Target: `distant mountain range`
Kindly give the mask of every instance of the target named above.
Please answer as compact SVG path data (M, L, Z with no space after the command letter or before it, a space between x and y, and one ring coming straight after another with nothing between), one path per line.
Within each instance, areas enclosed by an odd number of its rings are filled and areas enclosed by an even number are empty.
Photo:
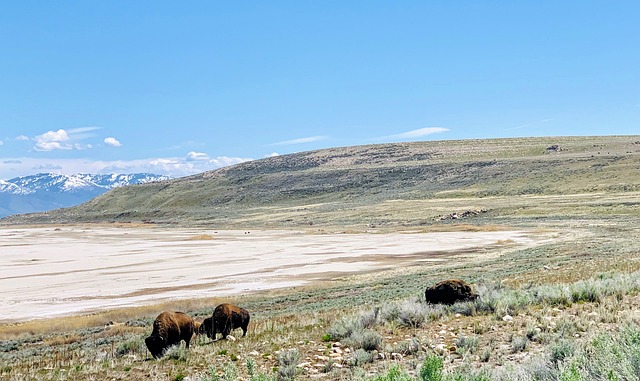
M157 181L168 180L168 176L144 173L130 174L87 174L65 175L49 173L41 173L34 175L14 178L9 180L0 180L0 217L17 214L48 211L54 209L78 205L106 192L110 189L127 185L139 184Z

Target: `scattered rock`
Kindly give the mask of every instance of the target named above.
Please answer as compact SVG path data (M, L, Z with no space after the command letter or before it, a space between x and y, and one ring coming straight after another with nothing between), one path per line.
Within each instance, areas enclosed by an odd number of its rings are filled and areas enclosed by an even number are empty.
M330 356L330 358L334 359L334 360L338 358L342 358L342 355L337 353L332 353L328 356Z
M442 343L439 344L437 344L434 349L436 350L434 351L441 353L441 354L449 352L446 344Z
M505 315L502 319L503 321L508 322L513 322L513 317L509 315Z
M545 153L550 153L563 151L565 149L562 149L559 145L555 144L546 148Z
M437 219L441 221L448 220L452 220L470 217L476 216L480 214L486 213L489 211L485 209L480 209L478 210L467 210L460 213L456 212L451 213L446 215L442 215L437 218Z
M395 353L391 353L391 359L395 361L402 361L403 359L403 355L399 353L393 352Z

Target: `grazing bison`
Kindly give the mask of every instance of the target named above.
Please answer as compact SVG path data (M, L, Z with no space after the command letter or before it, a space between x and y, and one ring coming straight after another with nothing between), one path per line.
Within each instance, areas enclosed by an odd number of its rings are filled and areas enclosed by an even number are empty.
M452 304L458 301L470 301L475 300L478 296L472 289L470 285L463 280L455 279L449 279L440 282L433 286L426 289L425 294L426 302L434 304Z
M223 339L226 339L232 330L237 328L241 328L243 332L243 337L246 336L248 326L250 319L250 315L248 311L242 308L229 304L221 304L216 307L211 317L205 319L200 326L199 333L204 333L215 342L217 333L221 333Z
M161 358L167 348L174 345L179 345L180 341L184 340L186 344L186 348L189 348L190 341L194 333L197 333L196 324L191 317L181 312L165 311L160 314L153 323L153 330L150 336L145 339L146 346L154 358Z

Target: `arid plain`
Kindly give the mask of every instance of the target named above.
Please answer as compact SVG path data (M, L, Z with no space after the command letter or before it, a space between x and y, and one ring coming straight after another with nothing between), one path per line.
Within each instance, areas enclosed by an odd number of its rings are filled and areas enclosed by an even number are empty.
M358 274L418 264L436 265L455 256L478 256L491 246L502 245L530 247L544 240L543 234L523 231L446 232L415 233L401 232L382 234L373 231L359 234L312 234L300 231L242 231L236 230L174 229L147 227L130 228L102 226L65 226L61 227L7 228L0 230L0 246L6 255L0 256L0 307L3 312L0 322L5 323L75 314L183 299L230 296L275 288L285 288L318 281L323 282L342 275Z

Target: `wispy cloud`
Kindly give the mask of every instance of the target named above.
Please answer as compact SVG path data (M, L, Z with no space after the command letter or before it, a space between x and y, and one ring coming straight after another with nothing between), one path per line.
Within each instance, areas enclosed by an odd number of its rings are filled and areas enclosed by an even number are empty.
M541 123L548 123L554 120L555 119L549 118L545 119L543 119L536 122L530 122L519 125L512 127L506 128L503 130L508 131L517 130L526 128L534 126Z
M204 153L192 151L187 154L186 161L204 161L209 160L209 158L208 154Z
M270 144L271 146L284 145L293 145L309 143L318 141L325 140L329 137L325 136L312 136L310 137L300 138L296 139L278 142Z
M1 147L4 143L1 139L0 141L0 145Z
M108 137L104 139L104 143L109 146L116 147L121 147L122 145L120 141L113 137Z
M427 127L397 134L385 136L381 137L375 140L408 140L412 139L419 138L430 135L450 131L450 129L442 127Z
M90 127L84 127L69 129L68 132L70 134L77 134L89 132L99 130L103 128L101 127L94 126Z
M505 128L505 131L517 130L529 127L531 125L529 124L521 124L523 125L514 126L516 127Z

